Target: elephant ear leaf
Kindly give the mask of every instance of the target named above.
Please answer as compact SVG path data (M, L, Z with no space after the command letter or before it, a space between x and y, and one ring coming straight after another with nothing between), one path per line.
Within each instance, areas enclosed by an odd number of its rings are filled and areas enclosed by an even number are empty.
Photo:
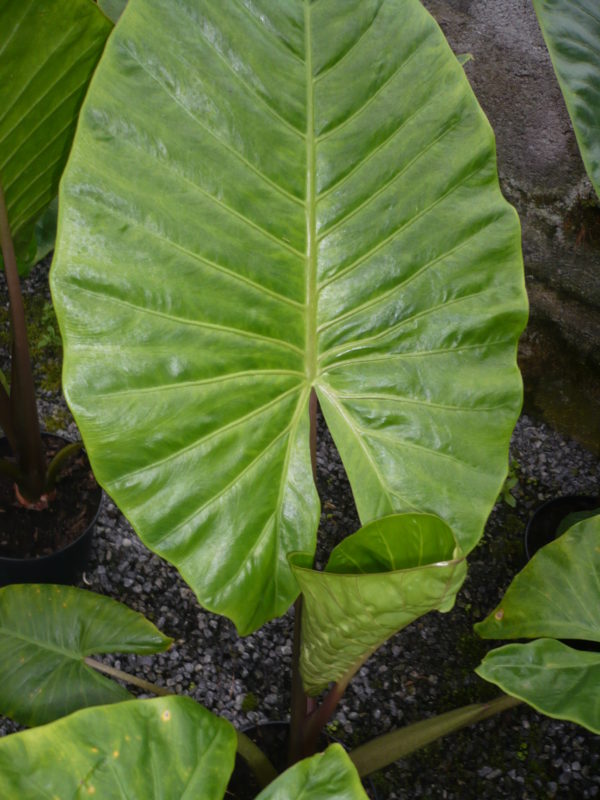
M72 587L47 585L12 585L0 590L0 713L28 726L43 724L87 706L117 702L131 698L129 692L117 683L103 676L85 663L85 658L95 654L116 652L146 654L167 650L172 640L162 635L155 626L140 614L109 598Z
M58 244L51 276L53 296L65 345L64 386L96 474L148 546L175 565L205 607L231 618L242 634L285 612L298 592L286 554L314 551L320 509L310 464L308 404L314 389L349 475L362 524L400 511L428 511L447 520L465 553L476 544L505 477L508 441L520 407L521 385L515 361L516 341L526 318L518 220L498 189L493 136L462 69L436 24L418 0L281 1L130 0L109 42L86 99L69 164L61 186Z
M82 710L47 725L0 739L0 797L38 800L42 798L142 798L223 800L230 775L233 769L236 746L236 733L230 723L214 715L189 698L173 696L150 700L137 700Z
M30 266L35 256L34 228L37 219L55 197L74 133L80 106L93 71L99 59L112 25L91 0L48 0L42 4L31 0L4 0L0 5L0 85L3 89L0 107L0 183L4 190L10 227L20 265Z
M306 567L307 554L295 554L290 557L293 570L303 594L301 659L300 666L305 692L316 695L331 682L341 682L345 685L370 654L392 635L431 610L449 611L466 574L466 563L458 554L454 536L446 524L434 515L403 514L391 516L371 523L342 541L333 551L325 571L319 572Z
M302 798L302 800L325 800L329 798L337 800L367 800L367 796L354 765L340 744L332 744L324 752L301 761L286 771L257 796L256 800L289 800L289 798Z
M506 693L524 701L540 712L554 718L568 720L581 725L600 735L600 654L576 650L554 639L538 639L526 644L509 644L491 651L475 671L482 678L498 686Z
M558 539L539 550L528 564L514 579L497 609L484 621L475 626L476 631L485 638L501 638L544 637L530 643L505 645L488 653L476 671L483 678L497 685L505 692L523 700L547 715L576 722L600 734L600 653L575 649L550 637L564 637L600 642L600 516L577 523Z
M600 199L600 10L597 0L532 0L541 27L575 132L576 137L585 167L596 192Z
M600 642L600 515L576 524L560 537L538 551L521 572L516 575L497 608L482 622L475 625L476 632L484 638L503 639L543 637L578 639Z

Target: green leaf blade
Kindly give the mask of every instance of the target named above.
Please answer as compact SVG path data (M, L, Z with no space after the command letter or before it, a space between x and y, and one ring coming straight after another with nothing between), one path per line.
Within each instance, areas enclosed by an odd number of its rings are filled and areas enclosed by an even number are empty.
M90 0L49 0L41 11L39 3L6 1L0 10L0 84L3 88L3 105L0 111L0 177L5 193L11 230L19 260L26 258L36 219L55 196L74 132L79 109L89 81L112 25Z
M317 91L326 99L318 106L332 111L318 128L324 131L317 145L321 193L317 201L320 258L319 290L320 376L316 384L320 403L348 472L362 523L397 511L427 511L443 517L457 534L465 553L477 543L505 471L505 451L499 445L513 425L520 406L520 389L512 342L523 324L518 225L514 211L504 202L497 184L493 135L457 62L432 19L419 5L403 11L402 30L395 30L395 5L384 2L354 48L335 66L318 77ZM324 39L332 33L324 18L317 27ZM357 94L349 98L341 87L348 78ZM339 97L352 102L339 110L334 99ZM381 50L392 55L385 61L377 54ZM382 73L375 76L373 60Z
M600 54L597 46L600 41L600 17L596 0L571 0L567 3L556 0L532 0L544 36L572 123L585 167L596 192L600 198L600 136L598 132L600 125Z
M560 537L538 551L531 560L513 580L500 604L484 621L475 625L476 632L484 638L502 639L544 637L578 639L600 642L600 607L599 598L600 576L600 515L576 524Z
M353 763L340 744L332 744L324 752L303 760L287 770L258 795L257 800L289 800L289 798L302 798L302 800L324 800L329 797L338 800L366 800L367 796Z
M121 701L131 697L124 688L84 664L84 657L94 654L116 652L145 654L163 651L169 647L172 640L162 635L148 620L112 599L71 587L47 585L13 585L0 589L0 669L3 679L0 689L0 707L4 715L30 726L45 723L85 706Z
M417 0L352 3L260 0L254 4L131 0L112 36L85 103L77 140L62 186L58 245L50 281L65 343L65 388L98 478L151 548L176 565L206 608L229 615L243 634L285 611L298 592L285 556L292 551L314 552L319 506L310 468L308 399L314 387L348 470L363 522L403 510L432 510L446 519L466 547L473 547L503 481L509 436L520 406L520 382L515 363L515 342L526 316L517 222L498 192L491 135L455 58ZM445 73L445 94L434 94L429 114L434 142L420 158L411 119ZM432 263L417 293L402 301L414 264ZM447 250L419 238L438 228L458 232ZM401 93L406 83L399 59L413 66L417 90ZM445 123L462 115L441 152L435 149ZM443 392L458 394L458 408L432 408ZM442 164L460 162L444 186L434 180ZM423 198L402 181L416 176L427 173ZM464 267L454 264L465 240L476 242ZM402 342L409 367L389 369ZM445 98L441 129L432 123L439 98ZM421 330L411 334L414 315L428 317ZM462 200L455 215L450 206L453 185ZM361 65L375 59L382 68L365 75ZM431 57L442 66L430 80L427 76ZM437 289L428 303L423 287L433 281ZM387 145L382 140L394 127L403 128ZM453 385L458 367L466 388ZM468 131L480 144L464 147ZM416 245L416 261L401 254ZM468 486L469 505L456 498ZM419 210L413 222L406 216L416 203ZM420 358L423 348L443 355Z
M443 521L430 515L405 514L388 517L369 524L336 547L325 572L305 568L306 554L294 554L289 559L303 594L302 639L300 666L305 691L315 695L331 682L346 681L373 651L391 636L419 617L433 610L449 611L466 574L466 563L457 555L454 537Z
M527 644L516 644L508 645L489 652L475 672L481 677L495 684L508 694L523 700L542 713L555 718L573 721L596 733L600 733L600 654L575 650L553 639L539 639Z
M91 796L128 800L133 797L160 797L166 800L180 800L185 797L222 800L233 767L236 747L236 734L230 723L213 715L189 698L174 697L134 701L80 711L51 724L2 738L0 742L0 796L18 797L24 800L37 800L41 797L64 798Z

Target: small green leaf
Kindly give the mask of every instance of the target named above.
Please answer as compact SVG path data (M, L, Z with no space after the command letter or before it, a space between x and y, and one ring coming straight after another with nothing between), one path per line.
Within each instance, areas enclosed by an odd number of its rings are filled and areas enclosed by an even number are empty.
M573 721L600 735L600 654L575 650L553 639L539 639L527 644L511 644L489 652L476 671L479 676L497 685L505 692L526 702L542 713L555 718Z
M426 514L400 514L383 518L367 525L335 548L324 573L307 568L308 554L291 554L290 563L303 594L301 670L305 691L315 695L331 682L346 679L388 638L418 617L432 610L449 611L466 574L466 564L459 554L451 529L439 518Z
M299 798L306 800L368 800L355 767L341 745L333 744L324 752L303 760L291 767L259 794L256 800L288 800Z
M539 550L521 572L516 575L498 607L483 621L475 625L476 632L484 638L502 639L546 637L578 639L600 641L600 515L578 523L559 538Z
M10 225L17 257L22 266L27 267L35 257L34 227L38 217L57 194L58 185L69 151L81 103L91 76L113 25L90 0L45 0L43 4L29 0L4 0L0 5L0 85L3 89L0 107L0 182L4 188Z
M0 797L24 800L70 800L74 798L97 798L101 800L185 800L222 800L233 767L236 747L236 733L230 723L215 716L189 698L174 697L134 701L82 710L56 722L0 739Z
M600 198L600 12L598 0L532 0L573 125L585 167L596 191Z
M172 640L159 632L154 625L139 614L112 599L72 587L48 585L11 585L0 590L0 713L29 726L45 723L83 707L121 701L131 696L124 688L86 665L83 658L93 654L119 652L144 654L159 652L168 648Z

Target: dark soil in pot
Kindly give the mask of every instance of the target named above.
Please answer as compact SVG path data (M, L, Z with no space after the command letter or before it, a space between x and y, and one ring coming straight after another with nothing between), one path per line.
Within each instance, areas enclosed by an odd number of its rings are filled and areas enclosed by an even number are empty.
M243 729L247 736L267 755L278 772L283 772L286 768L289 740L289 723L274 721ZM234 771L227 788L226 799L231 800L254 800L261 790L259 785L252 771L243 759L238 755L236 759ZM327 734L323 734L318 745L319 752L337 740ZM380 799L369 779L365 779L365 787L369 796L373 800Z
M93 525L99 510L102 492L93 475L85 452L81 451L65 463L57 482L56 496L45 510L27 510L16 501L13 484L7 480L0 481L0 584L28 581L69 582L84 563L88 553ZM43 434L48 461L66 443L63 438L49 434ZM10 456L10 450L6 439L0 442L0 456Z

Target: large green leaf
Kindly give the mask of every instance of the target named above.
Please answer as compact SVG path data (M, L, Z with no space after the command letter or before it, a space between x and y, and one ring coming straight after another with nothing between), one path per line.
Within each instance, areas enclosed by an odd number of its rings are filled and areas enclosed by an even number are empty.
M290 558L294 573L303 593L301 671L305 691L315 695L333 681L347 681L373 652L392 635L431 610L449 611L466 574L466 563L459 557L452 532L441 519L425 514L394 515L371 523L334 548L324 573L306 568L307 554L297 554Z
M213 715L189 698L173 697L150 700L139 700L79 711L54 723L0 739L0 797L24 800L71 800L92 796L108 800L222 800L233 767L236 747L236 734L230 723Z
M532 0L573 125L585 167L597 193L600 198L600 7L597 0Z
M476 671L482 678L495 684L507 693L525 701L539 711L549 716L572 721L584 726L596 733L600 733L600 654L576 650L552 639L540 639L526 644L511 644L489 652Z
M542 548L513 580L497 608L482 622L475 625L476 632L484 638L503 639L545 637L580 639L600 642L600 515L578 523L556 540Z
M310 469L308 403L313 387L344 461L363 523L400 511L429 511L442 517L455 532L464 553L475 545L505 476L509 436L520 407L521 385L515 361L516 340L527 316L516 215L499 193L492 132L439 28L417 0L225 0L129 0L92 82L62 187L58 243L52 275L53 294L65 343L65 388L97 476L150 547L177 566L204 606L230 617L244 634L284 611L298 592L285 555L314 549L319 509Z
M73 136L80 107L91 75L101 54L106 39L112 28L111 23L90 0L44 0L43 4L35 0L4 0L0 5L0 85L2 89L2 101L0 105L0 180L5 192L10 226L18 259L27 261L36 220L55 196Z
M47 585L13 585L0 589L0 712L26 725L36 725L48 722L82 707L120 701L131 697L128 691L84 663L84 658L93 654L118 652L145 654L158 652L168 648L172 640L164 636L144 617L112 599L72 587Z
M357 772L351 760L339 744L333 744L324 752L303 760L290 768L258 795L257 800L289 800L294 797L308 800L367 800L367 795L364 790Z

